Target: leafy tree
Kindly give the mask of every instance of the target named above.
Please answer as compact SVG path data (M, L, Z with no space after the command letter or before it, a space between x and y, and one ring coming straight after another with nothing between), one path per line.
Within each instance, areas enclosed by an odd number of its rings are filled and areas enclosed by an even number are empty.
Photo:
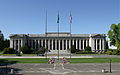
M85 51L87 51L91 52L91 47L89 46L88 45L85 49Z
M15 54L15 50L12 48L4 48L3 53L6 54Z
M3 51L4 48L9 48L9 45L10 43L8 39L2 40L4 39L0 39L0 51Z
M112 24L109 31L108 32L108 37L110 38L111 44L112 45L116 46L118 51L117 52L120 52L120 22L118 25L114 24ZM118 53L118 54L119 54L120 53Z
M26 46L21 47L20 50L21 51L23 52L21 53L27 54L31 54L32 52L31 48L25 45Z
M0 39L0 50L1 52L4 48L4 43L3 45L4 42L5 41Z
M46 50L44 47L42 47L35 53L40 54L44 54Z
M76 49L75 45L72 45L71 48L71 53L75 53L79 51L79 50Z

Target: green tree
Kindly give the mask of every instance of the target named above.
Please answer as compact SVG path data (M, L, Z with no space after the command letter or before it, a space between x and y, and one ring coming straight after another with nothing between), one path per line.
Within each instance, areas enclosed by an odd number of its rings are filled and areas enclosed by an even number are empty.
M112 24L109 31L108 32L108 37L110 38L111 44L112 45L116 46L117 47L117 51L119 55L120 53L120 22L117 26L117 24Z
M0 39L0 50L1 52L4 48L4 43L3 45L4 41L5 40Z
M91 52L91 48L92 47L88 46L86 48L85 46L85 51L87 51Z
M8 39L2 40L4 39L0 39L0 51L3 51L4 48L9 48L9 45L10 43Z
M79 50L76 49L75 45L72 45L71 48L71 53L75 53L79 51Z
M4 48L3 53L6 54L15 54L15 50L12 48Z
M20 50L21 51L23 52L21 53L27 54L31 54L32 53L30 47L29 47L25 45L26 46L21 47Z
M44 47L41 47L37 52L37 54L44 54L46 50Z

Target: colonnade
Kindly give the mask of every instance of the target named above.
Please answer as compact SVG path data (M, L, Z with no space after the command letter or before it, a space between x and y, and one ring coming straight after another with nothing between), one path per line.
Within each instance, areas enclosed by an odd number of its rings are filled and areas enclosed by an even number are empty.
M10 48L13 48L17 50L20 50L21 47L25 45L26 45L36 50L41 49L39 48L44 47L48 49L49 50L66 50L70 49L73 44L76 48L76 49L83 50L85 49L85 47L89 46L91 41L88 39L73 39L75 38L71 39L48 39L42 38L44 39L25 39L27 40L21 39L10 39ZM105 40L103 39L94 39L96 38L92 39L92 41L91 46L92 50L105 50Z

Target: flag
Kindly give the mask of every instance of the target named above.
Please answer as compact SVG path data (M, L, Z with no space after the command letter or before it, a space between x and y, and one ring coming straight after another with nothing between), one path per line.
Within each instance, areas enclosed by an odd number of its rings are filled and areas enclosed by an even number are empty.
M70 12L70 24L72 24L72 16Z
M58 15L57 23L59 23L59 12Z

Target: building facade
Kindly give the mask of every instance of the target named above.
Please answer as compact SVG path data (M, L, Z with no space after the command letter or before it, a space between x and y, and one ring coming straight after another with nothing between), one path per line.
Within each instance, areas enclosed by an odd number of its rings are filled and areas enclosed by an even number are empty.
M41 34L11 34L10 37L10 48L14 48L16 50L20 50L21 47L25 45L26 45L36 50L40 49L41 47L45 47L46 49L51 51L56 50L69 50L73 44L76 48L76 49L80 50L84 50L86 48L84 47L90 46L93 52L94 51L105 51L106 39L106 35L104 34L72 34L65 32L60 32L59 34L55 32L49 32L51 33Z

